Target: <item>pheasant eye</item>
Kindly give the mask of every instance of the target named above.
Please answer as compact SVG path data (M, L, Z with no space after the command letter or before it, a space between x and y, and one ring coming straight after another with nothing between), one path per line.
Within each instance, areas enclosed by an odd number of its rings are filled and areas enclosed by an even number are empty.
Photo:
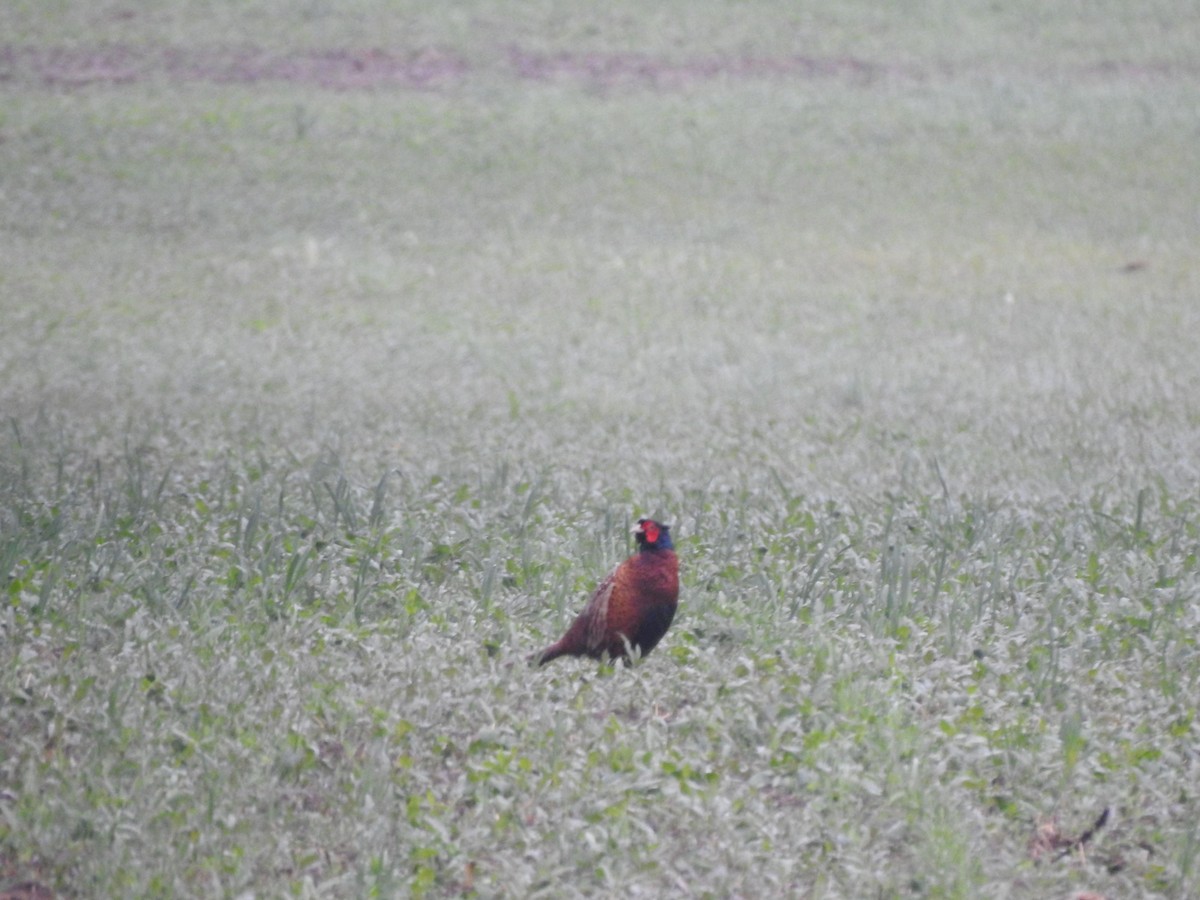
M648 521L644 523L643 532L647 542L652 544L657 542L659 538L659 528L655 523Z

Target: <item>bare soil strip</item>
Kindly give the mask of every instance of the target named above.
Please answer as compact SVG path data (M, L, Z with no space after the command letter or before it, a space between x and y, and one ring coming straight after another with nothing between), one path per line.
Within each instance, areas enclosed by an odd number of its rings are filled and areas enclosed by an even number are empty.
M406 49L347 48L291 53L270 52L251 47L191 49L174 47L144 48L119 45L58 47L0 46L0 82L31 82L48 87L76 88L94 85L119 85L153 79L173 81L248 84L271 82L303 84L344 91L384 89L435 90L451 88L483 70L456 52L435 48ZM576 82L594 90L629 88L672 90L720 79L834 79L867 85L882 79L933 80L965 74L949 66L926 68L913 64L882 64L848 56L710 56L670 60L634 52L537 52L515 47L502 54L501 74L521 80ZM1197 78L1200 68L1167 64L1139 65L1107 61L1073 70L1075 76L1103 78Z

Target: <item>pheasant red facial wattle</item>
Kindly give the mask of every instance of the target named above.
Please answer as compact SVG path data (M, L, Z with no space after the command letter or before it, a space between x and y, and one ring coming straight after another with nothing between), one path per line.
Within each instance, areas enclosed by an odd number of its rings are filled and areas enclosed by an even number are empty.
M671 624L677 608L679 586L677 557L671 540L669 526L643 517L633 529L638 548L636 553L620 564L596 589L586 607L576 618L560 640L531 657L531 661L541 666L561 656L578 656L620 658L628 661L631 648L637 647L642 657L647 656L659 642Z

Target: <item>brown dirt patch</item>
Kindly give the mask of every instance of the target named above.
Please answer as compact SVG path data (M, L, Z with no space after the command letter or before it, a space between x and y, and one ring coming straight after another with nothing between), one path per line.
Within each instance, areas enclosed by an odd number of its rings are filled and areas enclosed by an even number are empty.
M480 70L452 51L430 48L407 51L376 48L327 50L318 52L274 53L253 48L216 48L205 50L170 48L151 50L120 45L60 48L13 46L0 47L0 80L21 80L51 87L76 88L92 85L115 85L157 78L175 82L201 82L236 83L285 82L346 91L394 88L428 90L451 87ZM510 47L499 73L518 80L572 82L597 90L627 88L676 89L717 79L832 78L866 81L902 72L848 57L828 58L797 56L780 58L718 57L665 60L645 54L622 52L537 52Z
M299 84L340 91L388 89L433 90L452 88L470 77L505 77L519 80L570 83L601 92L624 89L674 90L719 80L798 80L831 79L866 85L885 79L917 80L944 79L965 74L943 66L928 69L901 63L882 64L848 56L827 57L798 55L771 57L718 55L669 59L633 52L564 51L546 53L511 46L498 64L481 68L450 49L337 48L319 51L273 52L252 47L178 48L144 48L122 45L55 47L0 45L0 81L18 81L68 89L96 85L116 85L152 79L181 83L196 82L247 84L274 82ZM1076 77L1114 79L1198 77L1200 69L1166 65L1135 66L1107 61L1073 71Z
M888 74L902 74L898 67L892 69L849 57L828 57L794 56L774 58L754 57L710 57L671 61L635 53L531 53L514 47L509 54L510 67L517 77L534 80L564 80L580 82L596 88L639 86L655 88L680 88L692 83L724 79L795 79L838 78L857 81L871 81Z
M205 51L172 48L150 51L119 45L99 47L58 48L0 47L0 80L25 79L48 86L77 87L99 84L118 84L158 78L174 82L260 83L277 82L306 84L334 90L362 90L380 88L431 89L453 84L467 73L469 65L455 54L433 49L398 52L372 48L356 50L345 49L287 54L272 53L252 48L227 48Z

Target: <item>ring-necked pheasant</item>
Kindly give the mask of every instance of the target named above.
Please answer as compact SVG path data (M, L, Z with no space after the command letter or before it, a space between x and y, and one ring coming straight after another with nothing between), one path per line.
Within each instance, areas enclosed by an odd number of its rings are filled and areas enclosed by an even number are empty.
M586 607L577 617L560 640L530 658L531 662L542 665L564 655L629 659L630 648L637 647L643 657L649 654L666 632L674 617L678 598L678 562L667 525L643 517L632 530L639 550L619 565L596 589Z

